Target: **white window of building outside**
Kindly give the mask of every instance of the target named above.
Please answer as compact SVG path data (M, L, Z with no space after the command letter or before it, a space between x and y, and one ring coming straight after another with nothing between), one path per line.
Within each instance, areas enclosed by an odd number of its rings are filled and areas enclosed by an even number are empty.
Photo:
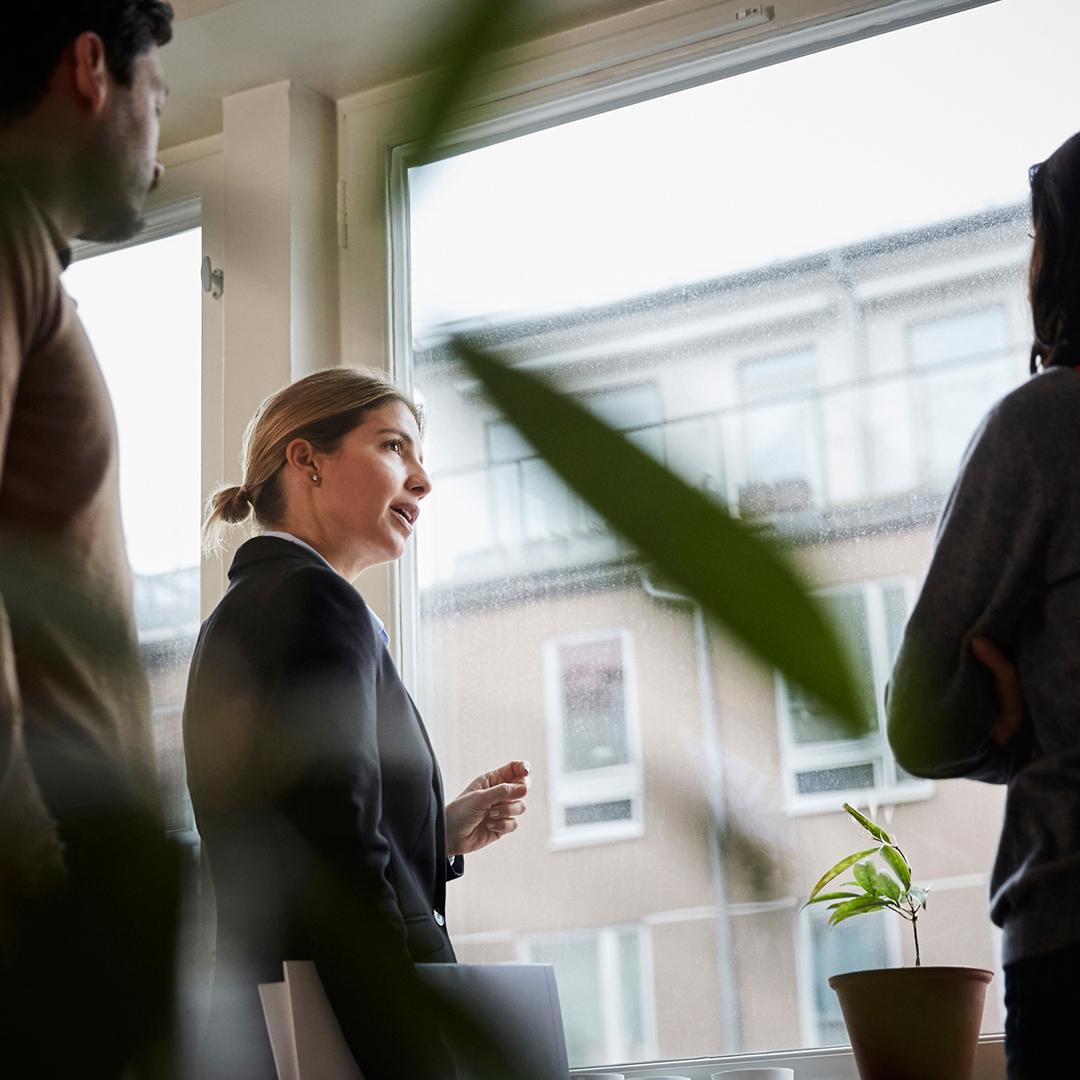
M555 970L565 1027L569 1059L579 1063L645 1060L654 1053L652 1002L649 992L648 933L643 927L630 926L554 935L541 935L522 939L519 952L525 962L551 964Z
M600 630L549 639L545 644L547 713L550 750L549 759L556 767L550 770L551 846L562 847L637 837L643 832L641 751L637 716L632 636L625 630Z
M468 873L448 890L448 921L462 960L514 960L521 941L601 941L611 927L647 928L651 959L639 969L654 1016L653 1041L611 1044L613 992L599 991L598 958L556 962L575 1065L772 1050L844 1038L830 998L805 1004L843 964L914 963L910 940L882 948L872 921L836 937L802 928L801 906L822 871L860 843L842 801L878 808L924 883L939 882L919 931L925 963L997 967L985 897L1005 792L964 779L927 783L899 772L885 740L882 694L962 453L988 406L1027 377L1026 266L1030 251L1027 171L1075 131L1069 43L1080 36L1080 8L1070 0L1005 0L540 130L529 130L407 171L412 376L428 411L426 459L434 483L417 531L422 708L451 790L498 761L524 756L535 768L529 811L514 837L470 860ZM826 715L668 593L627 543L561 485L480 394L445 344L463 326L475 344L540 373L593 408L679 474L776 538L818 593L844 637L878 726L865 740L837 740ZM1000 1001L990 994L982 1030L1001 1030ZM1040 107L1016 116L1040 70ZM619 710L617 641L621 640L623 712Z
M825 1046L843 1044L846 1040L846 1032L838 997L828 983L829 976L855 971L894 966L898 964L897 936L885 913L881 912L846 921L834 927L828 927L829 912L820 906L805 909L800 920L810 966L806 997L807 1019L814 1043Z
M745 472L748 483L739 492L740 511L748 516L807 509L822 499L819 463L819 447L821 435L816 396L817 363L814 349L804 349L782 355L750 360L739 365L738 372L741 399L746 406L742 414L746 455Z
M1011 339L1005 307L1001 304L913 324L907 331L911 365L918 371L914 383L917 398L919 443L923 448L919 470L926 486L939 486L955 474L967 445L990 407L1006 393L1012 384L1009 346Z
M901 641L916 583L908 579L861 583L821 594L821 602L845 641L867 712L873 719L873 731L861 739L837 738L837 721L796 686L778 676L777 695L788 805L796 814L838 809L846 801L877 804L929 798L934 788L931 782L914 779L896 764L885 736L885 690Z

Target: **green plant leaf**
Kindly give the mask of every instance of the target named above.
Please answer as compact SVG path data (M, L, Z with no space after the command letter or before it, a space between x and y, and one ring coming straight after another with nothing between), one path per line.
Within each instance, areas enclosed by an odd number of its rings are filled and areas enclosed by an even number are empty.
M450 126L450 117L463 103L469 87L487 57L498 48L517 12L525 8L524 0L466 0L459 16L447 33L442 36L438 52L427 58L423 65L425 69L436 68L433 80L421 94L415 118L417 134L415 161L422 161L430 154L431 146Z
M881 897L863 896L846 902L835 909L829 921L829 926L834 926L848 918L861 914L865 914L893 906L889 899Z
M841 899L854 898L864 894L844 891L839 891L824 894L820 894L806 902L803 907L813 904Z
M865 863L857 863L852 868L852 872L856 882L865 892L871 895L878 895L879 891L876 886L875 879L875 869L872 863L868 861Z
M893 839L882 829L867 817L858 811L848 803L843 803L843 809L859 823L873 838L886 845L893 845Z
M927 899L928 889L915 886L911 886L909 890L910 896L911 894L924 910L927 906Z
M869 727L846 659L833 628L773 543L731 516L723 507L679 478L567 396L558 393L534 375L513 368L457 338L450 345L484 386L489 396L562 479L598 511L652 563L762 659L803 688L839 717L849 737L863 734Z
M909 864L895 845L887 844L880 851L881 856L894 872L905 890L911 889L911 874Z
M898 882L890 873L880 871L874 866L873 873L876 892L880 895L886 896L895 902L899 902L902 894L902 890Z
M842 860L830 869L815 885L810 895L810 900L817 896L821 889L831 881L864 858L875 853L878 849L874 848L851 855Z

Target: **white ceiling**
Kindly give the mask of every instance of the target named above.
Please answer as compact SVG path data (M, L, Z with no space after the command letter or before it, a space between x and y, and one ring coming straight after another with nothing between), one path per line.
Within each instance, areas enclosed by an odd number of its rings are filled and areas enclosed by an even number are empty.
M173 0L177 16L173 41L162 52L171 94L162 118L162 147L171 146L221 131L221 98L245 89L290 78L334 98L423 71L447 26L463 8L463 0ZM512 38L521 41L644 6L647 0L531 0L526 15L516 24Z

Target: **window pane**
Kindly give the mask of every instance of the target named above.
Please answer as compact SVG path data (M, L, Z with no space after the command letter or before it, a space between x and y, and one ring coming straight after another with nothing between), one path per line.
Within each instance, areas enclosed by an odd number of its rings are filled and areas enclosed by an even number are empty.
M582 397L582 403L609 425L621 430L644 427L660 423L662 415L658 389L653 383L629 387L620 387L587 394Z
M565 813L565 822L569 826L609 821L631 820L632 816L632 800L619 800L614 802L597 803L567 807Z
M1008 339L1006 315L1003 307L997 306L979 311L964 313L916 325L911 332L912 362L919 367L927 367L950 362L991 358L1007 349Z
M967 445L989 407L1010 389L1013 381L1009 356L1009 341L1005 308L999 305L978 311L949 316L916 325L910 332L911 361L917 368L929 369L915 377L915 387L921 411L923 456L922 471L924 482L944 487L954 475Z
M819 907L808 909L814 984L814 1001L819 1045L847 1044L848 1039L838 998L827 982L832 975L891 966L889 961L885 913L877 913L851 918L834 927L827 926L829 912Z
M79 314L100 363L116 413L119 445L121 514L134 580L135 615L141 647L150 677L159 779L169 829L190 832L195 827L187 795L182 740L182 709L187 669L200 621L201 428L201 229L197 229L74 263L64 274L64 287L77 302Z
M564 939L545 940L541 939L530 942L529 954L532 962L550 964L554 967L566 1035L568 1057L572 1066L585 1066L603 1061L606 1048L604 1017L602 1005L598 939L593 935L577 935Z
M796 777L798 793L802 795L833 791L842 791L856 789L869 789L875 787L875 768L871 762L857 765L831 768L797 773Z
M876 727L876 696L865 594L860 590L838 594L830 594L820 598L821 603L845 646L867 714ZM793 740L798 744L832 740L842 736L842 730L835 719L815 700L798 688L788 684L787 688Z
M792 1046L819 1036L801 1025L816 985L797 911L821 873L857 844L835 798L841 789L884 802L919 879L961 882L926 918L936 936L934 963L995 966L983 882L993 863L1003 790L963 780L922 783L896 772L880 727L853 746L814 702L779 682L711 626L702 641L691 605L657 595L665 586L627 544L497 426L503 421L444 347L454 326L470 325L473 342L538 372L606 417L682 476L774 537L818 593L845 639L869 713L875 717L907 611L900 583L920 579L962 451L988 405L1026 378L1030 333L1025 274L1030 251L1027 169L1075 131L1072 42L1080 36L1080 7L1069 0L1005 0L508 140L409 172L414 377L430 417L425 455L435 486L417 530L421 575L422 707L452 789L509 757L528 757L537 773L529 813L514 837L477 856L447 897L462 959L483 955L468 935L507 934L516 942L633 924L650 929L642 998L656 1055L670 1057ZM597 666L566 652L611 627L623 627L634 648L632 705L621 707L614 655ZM715 844L717 790L736 821L754 824L745 849ZM608 997L592 1046L614 1055L617 1006ZM1040 107L1015 120L1033 69L1040 70ZM592 814L630 802L631 820L583 821ZM1000 1028L997 1000L990 998L983 1026ZM735 984L740 1009L726 1008L721 986ZM727 925L701 911L736 911Z
M905 589L901 586L894 586L883 589L883 594L886 628L886 643L890 668L895 661L901 645L908 615Z
M534 456L535 451L514 426L503 421L487 425L489 462L496 463L516 461Z
M629 763L630 754L625 712L625 699L621 639L610 639L578 645L564 645L559 650L563 711L563 767L567 773Z

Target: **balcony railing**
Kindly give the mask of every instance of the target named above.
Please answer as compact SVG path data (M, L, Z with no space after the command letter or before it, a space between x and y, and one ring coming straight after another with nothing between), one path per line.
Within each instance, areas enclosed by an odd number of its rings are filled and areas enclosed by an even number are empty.
M1014 346L923 367L879 374L841 384L780 394L728 408L681 417L625 431L627 437L688 482L711 493L738 516L767 520L786 533L819 534L901 527L935 516L958 471L965 448L990 407L1025 377L1026 347ZM475 467L437 471L421 535L421 586L481 581L511 574L607 561L629 552L595 512L566 487L542 460L535 456Z

